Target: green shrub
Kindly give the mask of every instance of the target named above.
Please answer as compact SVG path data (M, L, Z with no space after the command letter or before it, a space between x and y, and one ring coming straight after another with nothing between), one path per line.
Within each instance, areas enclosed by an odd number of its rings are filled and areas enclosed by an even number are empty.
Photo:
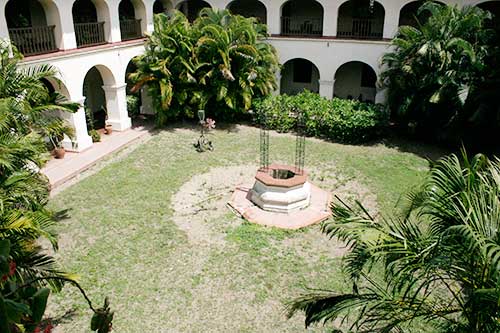
M305 131L308 136L313 136L345 143L362 143L376 138L380 136L388 123L388 114L384 107L377 105L351 100L347 100L336 98L329 100L309 91L304 92L294 96L283 95L269 96L254 103L254 108L256 112L256 122L262 125L264 113L266 116L267 128L283 132L293 131L296 127L296 119L293 115L293 110L303 110L305 120Z
M206 110L207 116L222 120L233 120L251 108L253 99L268 95L277 88L276 76L279 66L277 53L273 46L267 42L267 27L253 18L247 18L237 15L233 15L227 10L214 10L207 8L201 10L196 20L191 24L182 12L176 11L168 15L155 15L155 29L146 42L144 54L134 59L138 71L129 75L134 85L133 92L145 86L152 99L159 125L166 124L167 120L185 117L194 118L200 109Z
M94 129L92 129L88 132L92 139L92 142L96 143L101 141L101 137L100 133L96 130Z
M138 96L134 95L127 95L126 99L127 101L127 109L128 113L131 118L136 118L140 113L140 100Z

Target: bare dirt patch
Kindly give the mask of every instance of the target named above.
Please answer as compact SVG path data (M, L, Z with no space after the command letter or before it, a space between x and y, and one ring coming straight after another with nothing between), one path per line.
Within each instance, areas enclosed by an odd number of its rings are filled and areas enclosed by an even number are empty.
M225 229L237 226L238 220L223 218L230 213L227 203L237 185L249 184L253 181L257 165L243 165L241 166L220 167L211 169L208 173L194 176L190 181L186 182L172 198L172 207L174 211L173 220L180 229L186 233L190 243L202 245L224 245ZM328 190L346 202L351 203L355 200L360 200L374 217L378 212L378 206L376 196L365 186L353 179L345 177L332 168L322 170L316 167L311 169L311 181L322 188ZM347 250L343 244L335 240L330 240L322 235L318 227L314 227L308 232L303 233L298 237L291 238L284 241L283 245L294 249L306 255L312 253L319 255L331 255L337 257L342 256Z
M220 229L221 225L217 227L206 223L219 219L223 223L221 217L228 213L227 203L236 187L242 183L251 181L255 175L256 165L244 165L244 166L220 167L211 169L209 173L195 176L189 181L182 186L172 199L172 206L175 212L173 218L173 220L180 229L186 233L190 242L194 244L219 244L223 243L223 234L218 233L216 229Z
M348 177L338 171L338 169L331 165L323 165L319 166L315 166L310 169L310 180L319 187L331 192L333 196L333 202L337 204L339 199L348 204L353 204L356 200L362 203L369 213L374 217L378 216L379 212L379 206L376 195L366 186L354 177Z

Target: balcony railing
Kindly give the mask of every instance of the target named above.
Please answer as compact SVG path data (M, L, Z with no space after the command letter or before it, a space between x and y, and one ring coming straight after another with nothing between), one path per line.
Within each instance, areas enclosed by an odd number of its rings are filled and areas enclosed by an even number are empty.
M139 19L127 19L125 20L120 20L121 38L123 40L129 40L133 39L140 38L142 37L142 33L141 20Z
M91 22L87 23L75 23L74 26L76 39L78 47L97 45L106 43L105 39L104 28L104 22Z
M341 38L364 39L382 39L383 35L383 24L380 20L370 19L353 19L349 20L345 20L344 23L338 25L337 37Z
M287 36L317 36L315 37L322 36L323 32L323 19L320 17L299 17L296 16L292 17L281 17L281 34Z
M10 38L13 43L23 55L27 56L48 53L57 51L54 34L55 26L36 26L38 27L14 28L9 29Z

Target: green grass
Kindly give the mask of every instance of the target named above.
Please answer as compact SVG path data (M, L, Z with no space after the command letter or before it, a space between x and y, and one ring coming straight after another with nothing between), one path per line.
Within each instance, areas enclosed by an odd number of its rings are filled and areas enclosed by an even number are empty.
M59 209L70 209L70 218L59 225L60 241L59 259L67 270L78 273L91 298L100 304L106 295L110 296L112 308L116 311L114 327L117 332L305 332L302 316L286 319L284 304L298 295L307 287L349 291L350 285L341 271L341 259L335 252L337 244L320 233L318 226L295 232L262 227L246 223L224 208L198 218L218 242L193 243L174 221L172 198L186 182L217 167L257 164L259 133L256 128L238 127L232 130L217 130L212 137L216 150L211 153L197 154L192 146L198 132L184 129L162 131L127 156L107 165L103 169L60 193L52 201L52 207ZM391 209L401 194L419 182L425 173L427 162L419 156L382 145L366 146L346 146L310 139L308 143L306 167L313 171L311 176L316 184L336 194L336 187L353 180L375 195L381 210ZM76 309L74 314L60 322L59 332L88 332L90 314L86 309L84 301L73 288L68 287L51 299L50 313L57 319L69 309ZM289 135L271 135L271 160L293 163L295 145L294 137ZM324 332L322 327L314 327L310 332Z

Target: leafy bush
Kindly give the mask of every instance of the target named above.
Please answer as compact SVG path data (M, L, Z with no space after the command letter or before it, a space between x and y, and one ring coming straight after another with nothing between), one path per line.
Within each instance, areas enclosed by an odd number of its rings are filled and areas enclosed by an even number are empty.
M66 215L65 211L53 211L47 207L49 197L50 185L47 178L40 171L46 161L46 137L50 138L55 146L69 130L61 119L53 115L53 110L72 112L76 111L80 105L67 101L57 93L50 93L41 80L57 81L57 71L47 64L28 68L19 64L21 56L15 48L0 41L0 124L0 327L0 333L13 333L22 332L31 333L40 331L39 325L45 310L49 290L59 291L66 282L77 285L72 275L61 270L54 257L41 246L39 242L42 238L51 244L53 251L57 250L57 239L54 228L55 224ZM90 307L98 318L105 318L104 324L108 323L112 315L106 310L95 310L87 298ZM109 332L109 324L101 330L98 332ZM46 328L44 332L50 332L51 328Z
M131 118L136 118L140 113L140 100L138 96L134 95L127 95L126 99L127 101L127 109L128 113Z
M183 117L193 118L199 109L205 109L208 116L218 119L230 119L250 108L254 98L269 95L277 86L275 74L280 67L275 49L264 40L267 36L266 26L258 23L256 19L233 15L227 10L216 11L206 8L201 11L198 19L191 24L184 15L176 10L172 15L159 14L155 16L155 29L146 43L146 53L134 59L138 71L128 76L135 84L133 92L145 86L152 97L158 123L163 124L169 119Z
M96 130L94 129L92 129L88 132L92 139L93 144L94 143L99 142L101 141L101 137L100 133Z
M422 6L419 12L428 11L431 18L417 27L402 26L393 41L391 51L383 57L383 64L386 69L382 75L382 82L388 89L388 104L391 109L393 118L401 127L426 138L435 138L448 141L462 141L466 136L476 139L483 138L489 132L495 135L499 125L499 116L497 98L500 79L498 60L499 49L494 37L494 31L487 28L490 14L475 6L467 6L463 7L442 5L429 1Z
M304 111L305 133L309 136L320 137L339 142L350 143L362 143L379 137L388 123L388 114L382 106L351 100L347 100L336 98L329 100L309 91L304 92L294 96L283 95L271 96L260 100L254 103L257 123L262 124L266 114L266 123L268 128L283 132L293 131L297 125L297 120L293 113L294 109Z
M332 205L332 218L322 226L322 231L329 237L339 239L348 245L349 250L343 261L343 269L349 276L353 291L347 293L331 288L310 290L289 305L290 315L300 310L305 312L306 327L319 322L337 327L331 332L378 332L495 333L500 332L500 286L500 240L498 231L500 227L499 173L500 159L489 160L484 154L469 158L464 151L462 159L453 154L431 164L431 169L419 187L409 193L395 211L387 212L376 219L358 202L349 206L340 199ZM340 324L353 330L341 330ZM382 270L384 279L377 278Z

